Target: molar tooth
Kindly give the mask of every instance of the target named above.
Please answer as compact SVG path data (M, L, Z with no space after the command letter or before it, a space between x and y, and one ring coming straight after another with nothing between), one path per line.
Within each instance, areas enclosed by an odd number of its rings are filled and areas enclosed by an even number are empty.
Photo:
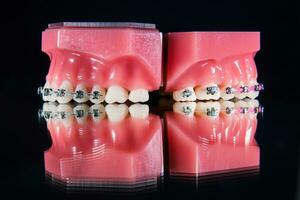
M112 86L108 88L107 93L105 97L105 101L108 103L116 103L114 102L122 103L126 102L126 101L128 98L128 94L127 90L119 86Z
M173 110L174 112L182 114L186 116L193 116L196 108L196 103L194 102L177 102L173 104Z
M173 99L176 101L196 101L196 95L194 91L193 87L186 87L186 88L179 90L173 92Z
M105 98L105 93L106 93L105 89L104 89L97 85L96 85L94 86L93 86L90 96L90 101L93 103L98 104L103 102Z
M47 121L54 118L57 110L57 106L55 102L48 102L43 104L42 113L42 118L43 116L45 120L46 118L46 122Z
M105 106L105 110L109 120L112 122L118 122L122 120L127 116L128 112L128 106L125 104L109 104Z
M244 100L240 100L236 102L235 105L235 109L236 109L238 113L247 113L249 108L247 102L244 101Z
M199 115L205 115L209 117L216 118L218 117L220 110L220 103L218 102L214 102L210 101L212 102L198 102L196 108L196 114Z
M104 106L101 104L97 104L90 107L90 112L94 121L94 122L98 122L106 117L104 116L106 115Z
M129 107L129 112L131 116L131 117L135 118L139 118L144 119L148 117L149 113L149 106L145 104L134 104Z
M89 107L85 104L80 104L76 106L73 110L75 117L76 118L78 123L81 124L83 124L87 118L89 110Z
M57 112L59 116L59 118L63 123L64 125L68 127L69 126L72 124L74 118L73 115L73 110L71 105L69 104L59 104L57 107Z
M225 100L229 100L234 98L234 92L232 87L228 85L224 85L226 86L222 87L221 91L221 95L220 93L222 99Z
M198 100L218 100L220 97L220 90L218 86L219 85L214 84L210 84L203 87L199 86L195 88L195 90L196 96Z
M245 101L248 105L249 111L252 113L257 113L260 105L259 106L259 101L255 99L246 99Z
M67 103L71 101L73 96L73 95L70 94L73 92L73 88L72 84L68 81L67 80L63 82L60 87L57 91L57 95L56 100L60 103Z
M145 102L149 100L149 95L148 90L144 89L135 89L130 91L128 99L132 102L136 103L139 102Z
M50 84L47 82L49 81L47 81L44 86L42 92L42 97L44 101L48 101L52 102L56 101L56 94L54 92L54 88L52 88Z
M234 112L235 105L234 102L230 101L223 101L221 104L221 112L229 115L233 112Z
M83 103L89 100L88 93L86 88L84 84L80 84L78 85L77 85L73 96L73 100L74 100L79 103Z

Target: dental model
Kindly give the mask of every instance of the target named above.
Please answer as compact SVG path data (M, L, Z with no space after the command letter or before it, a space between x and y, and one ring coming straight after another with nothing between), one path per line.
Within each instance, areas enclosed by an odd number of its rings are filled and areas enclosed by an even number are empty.
M163 174L163 162L162 129L161 120L157 115L151 114L143 114L141 118L134 112L142 113L146 113L145 105L132 105L129 109L124 104L104 106L100 104L89 107L83 104L74 107L67 104L62 107L53 103L45 103L42 112L47 122L47 126L51 136L52 142L52 146L45 153L45 165L46 171L50 176L70 185L87 186L91 183L95 185L106 187L108 185L115 187L122 186L128 188L127 184L138 187L141 184L157 183L157 179ZM116 117L118 112L126 113L128 109L132 115L124 118L124 114L120 114ZM84 120L78 120L78 116L86 116ZM115 120L111 121L112 118L118 118L117 123ZM66 119L74 119L66 123Z
M257 125L257 120L256 116L258 112L262 112L262 108L259 104L257 100L250 100L244 101L242 100L235 103L228 101L210 103L198 104L195 109L195 102L188 102L194 105L187 106L187 103L181 103L177 102L177 105L173 107L178 110L179 104L184 104L180 107L188 107L192 110L196 110L196 115L187 114L184 112L167 112L166 117L168 136L169 160L170 174L176 176L199 176L215 174L220 174L228 172L240 172L246 170L259 168L259 148L255 141L254 137Z
M42 33L42 50L50 56L51 63L44 87L39 87L39 92L42 96L44 101L67 103L73 100L79 103L83 103L89 101L96 104L103 102L112 103L123 103L129 99L131 102L146 102L149 98L149 91L157 90L161 85L162 41L162 37L160 32L156 29L154 24L126 23L82 23L66 22L64 23L50 24L46 30Z
M260 48L260 36L259 32L181 32L177 33L167 33L168 47L166 73L166 82L165 88L166 92L173 92L173 100L178 101L213 100L221 99L226 100L235 98L242 99L248 97L253 99L257 97L260 91L264 89L262 84L257 84L257 72L254 57L256 53Z

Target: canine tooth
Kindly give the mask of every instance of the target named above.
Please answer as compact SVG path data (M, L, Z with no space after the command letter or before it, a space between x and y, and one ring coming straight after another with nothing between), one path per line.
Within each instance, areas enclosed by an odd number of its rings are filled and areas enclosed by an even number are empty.
M247 113L249 108L247 102L243 100L240 100L236 102L235 105L235 109L240 113Z
M149 95L148 90L144 89L135 89L130 91L128 99L132 102L136 103L139 102L145 102L149 100Z
M56 93L55 95L54 90L48 82L46 82L43 88L42 93L42 97L44 101L48 101L52 102L56 101Z
M144 119L148 117L149 113L149 106L145 104L134 104L129 107L129 112L131 116L131 117Z
M105 118L105 109L103 105L101 104L97 104L90 107L90 112L94 121L97 122L98 122L104 118Z
M219 85L214 84L210 84L203 87L199 86L195 88L195 90L196 96L198 100L218 100L220 97L220 90L218 86Z
M114 102L122 103L126 102L126 101L128 98L128 94L127 90L119 86L112 86L108 88L105 98L105 101L108 103L116 103Z
M220 94L222 99L225 100L229 100L234 98L234 94L233 89L231 86L224 86L221 90L221 94Z
M255 91L250 91L247 96L252 99L254 99L258 97L259 93L259 91L257 91L253 90ZM252 81L251 80L250 85L254 87L259 84L257 82L257 81Z
M173 104L173 110L174 112L182 114L186 116L193 116L196 108L196 103L194 102L177 102Z
M56 113L57 107L55 102L48 102L43 104L42 113L42 117L43 117L47 120L54 118L54 116Z
M196 114L199 115L203 115L203 114L209 117L215 118L218 117L220 110L220 103L218 102L198 102L196 108Z
M173 92L173 99L176 101L195 101L196 99L196 95L194 90L193 87L189 87Z
M77 85L73 96L73 100L74 100L79 103L83 103L89 100L89 99L88 95L87 90L84 84L81 84Z
M102 88L97 85L96 85L94 86L93 86L90 96L90 101L93 103L98 104L104 101L105 97L105 93L106 93L105 89Z
M73 89L73 88L72 84L68 81L64 81L61 85L57 91L57 95L56 100L60 103L67 103L71 101L72 99L73 95L69 94L72 93Z
M223 101L221 104L221 112L228 114L231 114L234 110L235 106L234 102L230 101Z
M73 118L74 118L72 114L73 114L73 110L71 105L69 104L59 104L57 107L57 112L59 116L58 116L61 121L62 121L65 126L70 126L72 124L73 120Z
M109 104L105 106L105 110L109 120L113 122L118 122L122 120L127 116L128 112L128 106L125 104Z
M73 110L76 120L77 118L78 123L83 124L87 118L89 110L89 107L85 104L80 104L76 106Z

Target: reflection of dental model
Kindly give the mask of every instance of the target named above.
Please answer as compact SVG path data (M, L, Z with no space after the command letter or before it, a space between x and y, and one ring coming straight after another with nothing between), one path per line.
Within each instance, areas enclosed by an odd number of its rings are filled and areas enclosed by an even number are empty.
M204 103L197 105L200 109L195 108L195 102L181 103L177 102L177 107L180 103L184 106L191 103L191 106L195 111L197 115L191 115L187 117L185 113L169 112L166 115L166 124L168 132L168 136L169 168L171 175L188 176L199 176L215 174L231 173L252 170L257 170L259 167L259 148L255 141L254 135L255 135L257 124L256 114L263 111L256 100L247 99L247 101L241 101L234 103L229 101L209 103ZM211 117L212 107L219 112L216 116ZM207 110L211 114L206 114ZM197 112L201 113L198 116Z
M53 178L57 178L61 181L70 184L74 182L79 185L88 187L89 182L96 184L99 183L98 187L104 186L108 184L113 187L118 187L118 184L146 184L150 180L154 180L150 183L157 183L157 179L163 174L163 162L162 131L161 120L157 115L150 114L143 118L127 117L121 120L116 123L111 121L109 116L112 112L112 108L104 107L100 104L91 106L87 112L85 106L81 104L82 112L76 106L71 110L72 106L66 105L68 107L59 110L53 103L45 103L43 108L44 117L48 116L47 125L52 141L52 146L45 153L45 167L47 172ZM83 123L75 120L66 126L63 122L66 117L75 116L75 110L77 110L80 116L88 115ZM138 109L139 105L128 108L133 112ZM108 119L105 119L105 110L107 111ZM113 108L120 111L123 107ZM145 105L141 105L142 110L145 110ZM113 105L117 107L122 105ZM94 118L98 118L97 122Z
M256 66L253 57L260 48L260 37L258 32L181 32L179 33L170 33L167 35L168 41L168 50L166 92L173 92L173 97L175 101L186 101L205 100L217 100L221 98L225 101L235 97L241 99L246 97L257 98L259 91L263 90L263 85L257 83L257 75Z
M103 102L112 103L116 102L123 103L128 99L133 102L144 102L148 101L149 97L148 91L158 90L161 84L161 74L162 38L160 33L153 24L123 23L61 23L57 24L50 24L48 28L43 32L42 39L42 50L49 55L51 59L51 63L44 87L39 88L39 92L42 96L44 101L67 103L73 100L79 103L90 101L97 104Z

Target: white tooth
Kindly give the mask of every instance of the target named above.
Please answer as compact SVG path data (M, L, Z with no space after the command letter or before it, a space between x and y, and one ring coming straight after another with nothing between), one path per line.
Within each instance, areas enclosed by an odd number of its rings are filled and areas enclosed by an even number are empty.
M174 112L182 114L186 116L193 116L196 108L196 103L194 102L177 102L173 104L173 110Z
M103 105L101 104L97 104L90 107L90 112L94 121L94 122L98 122L103 119L104 119L106 115L105 113L105 109Z
M42 97L44 101L48 101L52 102L56 101L56 94L54 92L54 88L50 87L52 86L47 82L46 82L43 88Z
M139 118L144 119L148 117L149 113L149 106L145 104L134 104L129 107L129 112L131 116L131 117L135 118Z
M128 112L128 106L125 104L109 104L105 106L105 110L109 120L113 122L118 122L122 120L127 116Z
M42 113L43 113L42 117L44 117L47 121L53 118L56 113L57 109L57 106L55 102L48 102L43 104Z
M235 105L235 111L236 109L238 113L244 113L248 112L248 106L249 106L247 102L243 100L240 100L236 102Z
M73 92L73 88L72 84L68 81L67 80L63 82L57 91L57 95L56 100L60 103L67 103L71 101L73 96L73 95L69 94Z
M149 95L148 90L144 89L135 89L130 91L128 99L132 102L136 103L137 102L145 102L149 100Z
M127 90L119 86L112 86L108 88L107 93L105 97L105 101L108 103L116 103L114 102L122 103L126 102L126 101L128 98L128 94Z
M83 103L89 100L88 93L86 88L84 84L80 84L76 86L75 93L73 96L73 100L79 103Z
M200 86L196 87L195 90L196 96L198 100L218 100L220 97L220 90L218 86L219 85L213 84L209 84L202 87L203 86ZM212 88L210 87L215 88L217 87L217 90L215 91L209 91L209 88Z
M259 101L255 99L247 99L245 100L248 105L248 108L252 110L252 113L257 113L253 110L259 107Z
M227 94L226 91L227 88L231 88L231 86L230 85L226 85L223 87L222 88L220 92L222 93L220 94L222 99L225 100L229 100L234 98L234 93L230 94Z
M205 115L209 117L216 118L219 116L220 108L220 103L218 102L214 102L210 101L212 102L198 102L196 108L196 114L199 115Z
M186 87L186 88L179 90L173 92L173 99L176 101L195 101L196 99L196 95L194 91L193 87Z
M259 91L251 91L248 93L248 97L252 99L254 99L258 97L259 93ZM253 81L250 81L249 85L254 86L258 84L257 81L251 80Z
M81 124L83 124L87 118L89 110L89 107L85 104L80 104L76 106L73 110L75 117L76 118L78 123Z
M93 86L90 97L90 101L93 103L98 104L104 101L105 97L105 93L106 93L105 89L104 89L97 85L96 85L94 86Z
M226 114L230 114L233 113L235 106L234 102L230 101L223 101L221 104L221 112Z
M235 91L235 97L239 99L243 99L247 97L248 93L243 92L239 91L241 90L241 87L245 87L245 84L241 83L240 83L237 88L238 91Z
M63 123L66 126L70 126L72 123L74 118L73 115L73 110L71 105L69 104L59 104L57 107L57 112L59 116L59 118Z

